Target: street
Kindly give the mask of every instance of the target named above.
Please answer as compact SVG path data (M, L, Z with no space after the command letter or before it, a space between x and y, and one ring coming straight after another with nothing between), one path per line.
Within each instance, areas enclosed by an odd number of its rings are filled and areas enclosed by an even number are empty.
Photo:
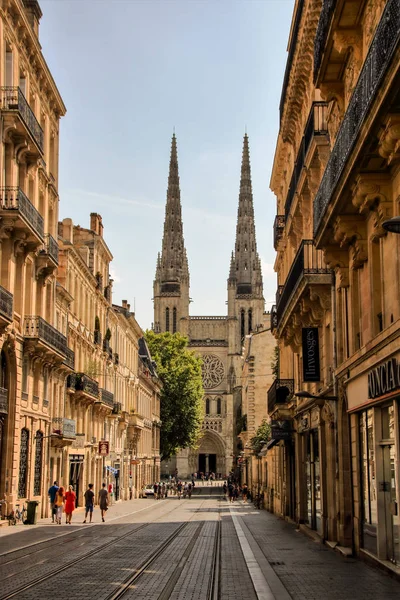
M400 597L400 582L354 558L345 558L320 543L311 540L295 530L293 526L265 511L259 511L241 501L230 504L217 486L198 486L192 499L138 500L114 504L107 513L107 523L101 523L99 509L95 508L93 525L83 523L82 510L75 511L72 526L56 526L46 520L35 526L1 527L0 532L0 573L1 583L0 600L11 599L53 598L61 594L73 598L95 598L101 600L122 598L266 600L373 599L391 600Z

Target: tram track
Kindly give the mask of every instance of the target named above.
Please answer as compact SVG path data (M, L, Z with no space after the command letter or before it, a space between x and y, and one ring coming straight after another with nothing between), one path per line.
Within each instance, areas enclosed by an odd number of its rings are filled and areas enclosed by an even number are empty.
M104 598L106 600L116 600L125 596L127 592L148 570L151 565L170 548L175 539L178 538L201 510L208 498L204 498L190 519L181 525L164 541L136 568L135 572L131 574L119 584L117 589ZM24 592L32 590L43 583L93 557L93 548L84 554L40 576L1 596L0 600L6 600L17 597ZM137 533L169 515L185 503L194 501L187 499L174 506L171 510L151 522L140 525L134 529L105 543L97 551L99 555L104 551L130 537L134 539ZM182 557L178 568L171 576L165 589L174 588L191 554L196 542L206 521L201 521L194 535L190 541ZM214 543L213 565L207 600L218 600L217 584L219 577L219 561L217 557L219 550L219 545L217 541L220 535L220 523L217 523L217 530L218 534ZM14 559L9 563L23 561L24 557L29 556L33 553L31 552L26 555ZM161 592L160 600L164 600L170 597ZM217 494L210 493L211 497L219 494L216 488Z

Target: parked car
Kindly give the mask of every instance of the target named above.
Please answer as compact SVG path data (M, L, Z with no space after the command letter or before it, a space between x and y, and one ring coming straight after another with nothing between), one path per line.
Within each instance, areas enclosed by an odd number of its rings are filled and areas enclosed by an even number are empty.
M149 484L144 487L142 491L142 497L145 498L149 497L150 496L154 496L154 491L153 486Z

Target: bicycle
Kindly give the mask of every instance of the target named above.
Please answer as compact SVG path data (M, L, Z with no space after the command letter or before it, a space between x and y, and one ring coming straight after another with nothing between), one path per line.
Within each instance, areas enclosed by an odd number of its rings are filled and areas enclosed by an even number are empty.
M20 504L17 503L16 506L14 513L16 521L17 522L19 522L24 523L27 517L27 511L25 507L25 505L24 504L21 511L20 508Z

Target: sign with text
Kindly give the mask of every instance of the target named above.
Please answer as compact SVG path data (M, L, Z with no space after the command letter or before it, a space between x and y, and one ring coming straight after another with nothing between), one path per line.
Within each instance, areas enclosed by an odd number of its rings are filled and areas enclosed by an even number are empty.
M292 435L292 420L271 420L271 435L272 439L279 440L291 439Z
M372 399L391 392L400 388L400 363L394 358L391 359L372 369L368 373L368 398Z
M319 336L317 327L311 327L307 328L302 328L302 339L303 361L303 382L316 382L320 381L320 370L319 347Z
M109 441L108 441L103 440L99 442L98 453L102 456L107 456L109 453Z

